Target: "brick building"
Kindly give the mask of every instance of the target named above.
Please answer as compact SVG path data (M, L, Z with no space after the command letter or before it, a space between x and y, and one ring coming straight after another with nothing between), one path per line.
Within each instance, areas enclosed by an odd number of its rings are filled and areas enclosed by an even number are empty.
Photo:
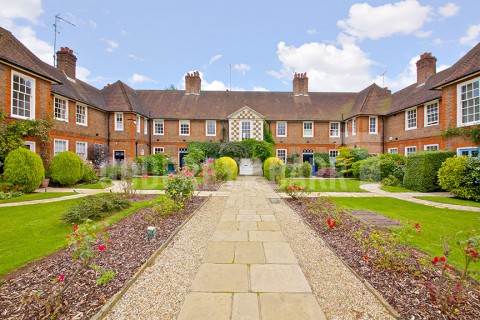
M436 58L429 53L423 54L417 64L417 82L395 93L373 84L359 92L308 92L308 75L295 73L291 92L202 91L199 72L188 73L185 77L185 90L134 90L120 80L100 90L76 78L76 57L70 48L61 48L57 53L57 68L53 67L41 61L8 31L0 28L0 104L9 121L48 118L55 119L51 134L52 142L50 147L53 155L66 150L75 152L84 158L88 158L88 147L96 143L107 145L111 161L130 160L136 156L165 151L177 159L188 153L187 146L190 141L235 141L250 138L263 139L263 121L266 120L275 140L277 157L284 158L297 152L303 160L310 160L314 152L328 152L333 158L340 146L365 147L373 154L388 152L406 154L422 150L450 149L460 154L478 155L478 149L468 141L460 138L446 138L438 135L447 128L480 124L479 84L480 80L480 43L451 67L436 73ZM34 139L26 139L26 145L39 153L39 147Z

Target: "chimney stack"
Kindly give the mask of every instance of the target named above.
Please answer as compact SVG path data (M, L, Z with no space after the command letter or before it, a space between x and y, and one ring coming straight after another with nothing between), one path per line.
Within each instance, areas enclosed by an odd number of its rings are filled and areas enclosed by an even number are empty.
M188 95L198 95L200 94L201 86L201 79L198 71L194 71L193 73L187 73L185 77L185 86L186 90L185 94Z
M436 63L437 59L430 54L432 53L426 52L421 55L419 60L416 62L417 70L417 84L421 84L426 82L427 79L431 76L436 74Z
M57 69L64 71L64 72L67 76L68 77L72 79L76 79L76 63L77 59L72 50L67 47L61 47L61 49L55 54L57 55L56 64Z
M308 96L308 78L306 73L296 73L294 74L293 85L293 94L296 96Z

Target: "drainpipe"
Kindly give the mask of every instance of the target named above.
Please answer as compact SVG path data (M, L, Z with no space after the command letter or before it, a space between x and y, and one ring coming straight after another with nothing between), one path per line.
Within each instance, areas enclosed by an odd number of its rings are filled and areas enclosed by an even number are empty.
M150 128L153 128L153 120L151 118L151 112L149 112L149 116L148 125L149 125L147 129L148 135L148 149L149 149L147 154L152 154L152 149L153 151L152 144L152 129Z
M382 138L381 136L382 140L382 153L385 153L385 125L384 126L385 120L385 116L383 116L381 117L382 121Z
M343 127L340 125L339 128L341 136L341 146L344 146L344 128L345 130L344 126L345 126L344 117L342 113L341 117L342 121L339 123L342 124L343 124Z
M110 159L110 128L110 113L107 113L107 147L108 155L109 155L108 159Z

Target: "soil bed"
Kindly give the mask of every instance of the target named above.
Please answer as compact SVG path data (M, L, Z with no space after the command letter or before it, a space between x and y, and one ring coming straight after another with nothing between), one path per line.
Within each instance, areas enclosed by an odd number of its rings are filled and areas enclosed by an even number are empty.
M336 253L339 257L361 277L368 281L402 317L402 319L480 319L480 288L474 284L468 286L467 294L468 298L459 304L460 312L452 317L443 315L437 306L429 297L427 283L438 277L438 273L429 266L430 257L412 248L410 252L411 257L408 262L414 271L394 272L377 267L370 261L364 259L364 253L353 234L357 231L362 230L369 231L373 227L364 224L348 214L342 215L341 226L329 230L325 217L308 212L307 201L300 201L289 199L285 199L292 207ZM425 265L418 262L422 258L427 259Z
M152 224L152 220L145 217L152 211L150 207L141 209L108 228L109 240L109 250L100 254L93 263L108 270L114 270L116 274L112 281L102 286L95 285L96 273L91 269L83 270L72 285L64 293L61 319L88 319L95 315L107 300L122 288L124 284L128 281L147 260L156 249L160 247L177 227L207 199L204 197L192 197L186 203L184 210L176 214L155 221L156 231L156 240L150 243L146 241L146 227ZM28 304L21 301L34 290L47 291L51 288L51 281L58 278L60 274L65 274L65 282L74 271L77 265L73 260L71 249L64 249L31 264L10 274L0 286L0 319L39 319L48 318L44 313L42 304L37 299ZM147 200L156 196L134 195L132 201Z

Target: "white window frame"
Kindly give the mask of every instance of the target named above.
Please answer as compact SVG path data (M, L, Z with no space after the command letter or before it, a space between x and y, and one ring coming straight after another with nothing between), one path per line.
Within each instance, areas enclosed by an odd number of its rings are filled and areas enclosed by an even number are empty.
M165 148L163 147L153 147L152 150L152 154L156 154L157 149L160 149L158 150L159 152L157 153L163 153L165 152Z
M349 135L348 131L349 129L349 123L348 119L345 123L345 137L348 137Z
M182 136L190 136L190 130L191 132L190 124L190 120L179 120L179 135ZM188 125L188 133L182 133L182 125Z
M153 121L153 135L164 135L165 129L165 123L163 119L156 119L154 120ZM157 124L160 125L161 125L161 131L159 132L157 132Z
M76 154L80 156L82 159L86 160L88 156L88 143L86 142L80 141L76 141ZM78 146L79 144L83 144L85 147L85 155L84 157L79 154L78 151Z
M66 151L70 150L69 149L69 142L68 140L60 139L54 139L54 156L55 156L61 152ZM65 150L58 152L56 149L56 142L65 142L65 148L66 146Z
M69 100L67 99L57 95L54 95L54 119L59 121L68 122ZM65 118L60 118L56 116L57 101L61 101L65 103Z
M426 144L428 145L424 145L424 151L436 151L440 150L439 148L439 144ZM429 147L436 147L436 149L434 150L428 150Z
M312 121L304 121L303 124L303 137L314 137L314 122ZM305 125L307 124L311 124L311 129L307 129L307 130L311 130L311 134L309 135L306 134L306 132Z
M356 134L356 118L352 119L352 136L355 136Z
M117 131L123 131L124 129L124 113L120 112L115 112L114 117L115 115L115 120L114 118L115 123L114 130ZM118 116L121 116L121 120L119 120ZM119 151L121 151L120 149Z
M243 120L241 121L240 122L240 140L242 141L248 139L253 138L253 128L252 121L248 120ZM248 131L248 136L247 138L244 134L244 124L248 123L248 127L249 133Z
M369 134L378 134L378 116L371 116L370 115L368 124L369 126ZM374 119L375 119L375 124L374 131L372 131L372 127L371 120Z
M144 135L147 135L148 133L148 126L149 122L148 124L148 119L146 118L144 118Z
M417 107L413 107L405 110L405 130L412 130L417 129L418 116ZM413 113L414 111L415 117L415 124L414 126L410 126L408 121L414 118L410 118L410 114Z
M277 121L276 124L276 137L287 137L287 121ZM280 128L279 130L279 126L280 124L284 125L284 134L279 134ZM284 149L279 149L282 150Z
M288 154L287 153L287 149L276 149L276 157L283 161L285 163L286 163ZM284 152L284 156L280 156L279 154L279 150L280 151Z
M27 146L29 146L29 150L30 150L36 153L36 142L32 141L24 141L24 145Z
M471 149L476 149L475 151L476 151L480 154L480 147L476 147L472 146L470 147L465 147L457 148L456 150L457 152L457 156L462 156L462 151L466 150L467 151L471 151L473 152L474 150ZM471 154L467 156L472 156ZM478 156L480 157L480 155Z
M457 126L459 127L464 126L468 126L478 124L480 124L480 113L479 116L479 120L475 120L471 121L463 122L462 111L462 87L477 82L479 82L479 88L480 86L480 77L478 77L473 79L457 84Z
M205 128L206 136L216 136L216 120L206 120L205 124ZM213 122L213 133L209 133L209 124L211 125Z
M141 119L140 115L137 115L136 118L136 132L139 133L141 132Z
M398 148L388 148L388 153L393 154L398 154Z
M417 147L415 146L406 146L405 149L405 156L408 156L409 154L416 153L417 151ZM408 153L408 149L413 149L416 151L409 152Z
M36 83L35 79L24 74L14 71L12 71L11 76L11 97L10 101L11 105L11 117L13 118L26 119L35 119L35 112L36 108L35 103ZM30 115L29 117L23 116L16 114L13 113L14 107L13 103L14 97L14 77L17 76L24 79L24 81L30 81L31 84L30 89L30 105L29 107ZM24 94L22 93L20 92L20 94Z
M329 125L329 137L340 137L340 122L330 122ZM333 128L333 125L337 125L337 129ZM333 135L332 133L333 131Z
M424 127L432 126L440 124L439 123L439 118L440 112L439 101L437 100L428 103L424 105ZM438 106L437 107L437 111L436 118L437 118L436 122L433 122L429 123L428 120L428 107L430 107L434 105Z
M75 118L76 124L84 126L88 126L88 107L85 105L77 103L75 109ZM85 113L84 118L84 122L78 122L78 111L79 107L84 109Z
M339 154L339 150L335 149L330 149L329 151L329 155L330 159L335 159L337 155L338 156ZM336 155L332 157L333 152Z

